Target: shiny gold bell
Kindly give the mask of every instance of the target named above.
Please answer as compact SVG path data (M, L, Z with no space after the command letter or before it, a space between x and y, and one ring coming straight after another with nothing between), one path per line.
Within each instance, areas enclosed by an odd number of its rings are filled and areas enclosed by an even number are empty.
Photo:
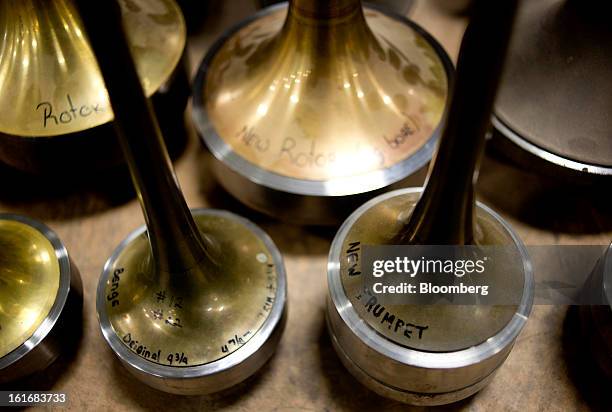
M27 217L8 214L0 214L0 384L15 380L44 369L48 366L80 336L80 319L82 295L81 281L78 271L72 262L65 247L55 233L44 225Z
M333 1L293 0L287 6L272 6L232 29L213 46L202 63L194 86L194 118L202 138L217 160L215 171L222 185L231 193L251 207L288 220L316 224L336 222L347 214L358 200L405 178L421 167L430 159L446 104L452 69L449 58L437 42L420 27L405 18L370 7L363 8L359 0L337 0Z
M121 156L114 137L112 128L113 114L97 63L83 30L81 21L72 0L5 0L0 3L0 161L22 170L34 172L89 169L121 162ZM173 0L138 0L121 2L130 42L135 55L140 79L148 97L152 97L154 105L160 115L162 127L181 121L184 104L188 93L186 75L181 64L186 38L185 25L181 12Z

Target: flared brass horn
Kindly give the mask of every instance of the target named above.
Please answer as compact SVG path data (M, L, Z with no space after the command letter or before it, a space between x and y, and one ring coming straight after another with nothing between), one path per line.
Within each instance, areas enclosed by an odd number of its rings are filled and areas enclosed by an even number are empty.
M98 66L86 36L73 0L8 0L0 2L0 161L29 172L40 172L87 169L116 164L122 160L112 130L113 114ZM186 38L185 24L180 10L173 0L133 0L121 2L131 48L134 52L139 77L147 96L152 97L161 118L174 122L181 118L188 91L185 70L181 64Z
M335 223L346 216L358 200L373 196L372 191L382 189L405 178L421 167L430 159L445 109L452 72L452 64L440 45L420 27L405 18L368 7L362 8L360 0L336 0L332 1L294 0L287 6L272 6L232 29L213 46L201 64L194 86L194 118L200 134L217 161L215 168L218 179L229 192L251 207L291 221L315 224Z

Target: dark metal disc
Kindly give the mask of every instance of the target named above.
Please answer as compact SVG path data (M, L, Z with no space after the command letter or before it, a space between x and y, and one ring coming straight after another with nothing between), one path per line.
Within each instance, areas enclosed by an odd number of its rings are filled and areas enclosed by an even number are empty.
M493 122L499 132L521 148L549 162L587 174L612 175L612 27L609 23L607 9L596 2L579 2L567 0L523 0L515 27L502 85L496 103Z

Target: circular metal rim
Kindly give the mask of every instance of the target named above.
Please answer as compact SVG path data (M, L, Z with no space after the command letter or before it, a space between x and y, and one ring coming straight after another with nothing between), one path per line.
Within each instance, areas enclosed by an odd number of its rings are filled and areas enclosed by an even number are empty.
M524 326L531 311L533 303L534 283L532 265L525 246L507 223L495 212L482 203L477 202L477 207L483 210L499 222L511 237L518 249L523 261L525 279L522 298L515 314L502 330L482 343L465 349L449 352L427 352L405 347L386 339L372 328L357 314L345 293L340 278L340 254L343 241L355 221L368 209L378 203L395 196L411 193L421 192L422 188L407 188L389 192L368 201L354 212L343 224L332 242L328 262L328 290L335 309L345 324L355 336L376 352L399 363L426 369L451 369L465 367L485 360L493 356L508 346L512 344Z
M51 244L55 252L56 259L58 260L60 276L59 279L58 291L54 302L49 312L41 323L27 340L12 351L0 358L0 373L13 364L23 358L42 342L49 334L57 322L65 306L70 291L71 269L70 259L67 250L55 232L45 225L33 219L20 215L0 213L0 220L10 220L19 222L29 226L41 233Z
M331 336L332 344L338 355L342 363L360 383L381 396L405 403L415 406L440 406L450 404L466 398L476 393L489 384L497 371L497 367L480 380L469 385L449 392L427 393L414 392L390 385L370 375L356 363L340 345L339 341L329 317L330 316L326 316L326 323Z
M554 153L544 149L532 143L517 133L496 114L494 113L491 118L492 125L501 135L509 140L520 148L537 157L545 161L570 170L591 175L612 176L612 167L607 167L600 165L580 162Z
M110 269L124 248L136 238L146 231L146 226L144 225L131 232L119 245L105 264L98 283L96 298L96 308L102 333L106 341L113 351L125 365L135 369L142 373L158 378L179 379L190 379L211 376L233 368L257 353L269 340L277 326L281 324L282 316L286 305L287 287L285 266L280 252L269 236L261 229L249 220L230 212L224 210L199 208L190 210L195 215L206 215L221 216L239 221L260 238L268 249L278 270L277 293L272 309L268 317L252 338L237 350L220 359L201 365L182 367L175 367L156 364L140 357L126 347L115 332L105 309L105 293L106 281L111 273Z
M232 35L254 21L287 6L285 2L263 9L227 30L210 48L200 64L193 84L192 117L201 139L217 160L227 165L230 169L255 183L278 191L310 196L343 196L363 193L382 188L397 182L418 170L431 160L436 144L440 137L449 103L448 98L440 122L425 144L411 156L387 168L357 175L326 180L307 180L285 176L263 169L240 156L226 143L221 138L215 130L205 108L206 104L203 91L209 66L219 50ZM452 90L454 79L454 66L447 53L434 37L412 20L376 5L367 4L366 7L377 11L408 26L424 38L436 52L444 67L447 78L448 90Z

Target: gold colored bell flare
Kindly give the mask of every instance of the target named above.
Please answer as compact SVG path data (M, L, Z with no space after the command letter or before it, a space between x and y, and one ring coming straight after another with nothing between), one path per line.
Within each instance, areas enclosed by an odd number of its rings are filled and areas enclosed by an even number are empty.
M460 49L455 87L437 151L424 189L409 188L386 193L369 201L355 211L342 225L332 244L328 264L327 322L333 345L344 365L363 384L383 396L415 405L441 405L461 400L475 393L488 384L511 350L516 339L526 322L533 303L534 283L530 260L523 243L504 220L490 209L474 200L474 177L484 145L503 60L510 35L517 0L501 0L497 2L477 2ZM445 286L444 274L434 269L425 280L418 278L415 291L400 295L401 303L385 301L374 286L370 288L366 278L374 272L364 262L364 246L405 245L453 245L494 246L504 251L504 258L495 257L487 270L483 270L481 284L513 296L511 300L486 302L473 298L471 304L435 305L435 292L422 291L423 285Z
M115 251L104 267L97 289L97 308L101 329L105 339L126 368L141 381L159 390L179 394L203 394L225 389L251 376L272 356L284 328L286 300L286 276L280 253L267 235L253 223L228 212L203 209L190 211L180 190L154 114L137 79L137 75L122 23L119 5L112 1L104 4L79 3L80 11L103 76L116 118L115 123L147 225L132 233Z
M322 2L297 0L289 3L289 7L281 5L268 8L230 30L211 49L201 64L194 86L193 116L200 134L217 161L215 169L217 178L228 191L251 207L291 221L318 224L334 223L342 219L355 204L356 198L373 197L372 192L402 180L429 161L445 109L453 66L443 49L428 33L411 21L370 7L362 8L360 0Z
M118 248L106 264L98 287L97 305L102 331L108 343L128 369L144 382L162 391L180 394L203 394L219 391L241 382L260 368L271 356L282 334L285 321L286 277L280 253L267 235L252 223L228 212L201 209L192 211L196 224L214 252L212 262L204 263L184 273L161 273L156 270L145 227L136 230Z
M0 128L0 161L22 170L32 172L56 171L62 169L90 169L123 162L112 129L113 114L98 66L84 31L73 0L7 0L0 2ZM139 0L121 2L131 47L134 52L139 75L143 87L159 112L162 126L173 124L182 119L184 106L189 90L182 58L186 40L185 24L180 10L173 0Z
M0 383L11 381L44 369L54 361L71 337L77 336L80 325L75 322L80 316L82 294L80 278L75 266L71 262L65 247L51 230L40 223L21 216L5 214L0 214Z

